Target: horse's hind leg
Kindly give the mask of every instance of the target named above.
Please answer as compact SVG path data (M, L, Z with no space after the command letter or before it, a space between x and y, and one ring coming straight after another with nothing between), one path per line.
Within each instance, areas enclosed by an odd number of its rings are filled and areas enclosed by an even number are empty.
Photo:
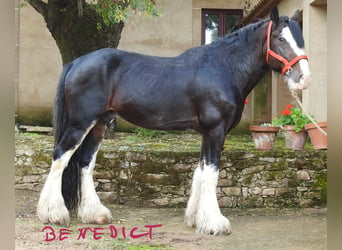
M90 223L103 224L110 223L112 219L111 212L101 202L95 190L93 179L93 172L95 165L96 157L100 144L102 140L105 127L102 122L98 122L85 139L82 145L82 148L80 152L82 165L81 166L81 200L78 207L78 217L85 223Z
M78 128L69 127L66 131L60 143L56 146L50 171L40 195L37 210L38 215L41 220L46 223L51 223L55 224L68 225L70 220L69 212L65 204L62 193L62 177L64 169L68 166L69 161L82 142L85 137L95 124L94 122L83 128L78 127Z

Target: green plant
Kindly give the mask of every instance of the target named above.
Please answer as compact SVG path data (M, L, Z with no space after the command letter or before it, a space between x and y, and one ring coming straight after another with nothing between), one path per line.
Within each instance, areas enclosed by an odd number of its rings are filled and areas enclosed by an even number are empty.
M145 17L161 16L162 12L156 8L155 1L153 0L100 0L96 1L94 0L89 2L92 4L90 5L96 12L99 16L101 16L105 25L109 26L115 23L118 23L122 21L126 21L128 17L132 15L132 13L137 13L144 14ZM102 28L98 22L98 29Z
M166 132L164 131L156 130L152 130L138 127L133 131L136 133L140 136L150 138L157 138L161 137L161 136L166 134Z
M311 122L307 115L303 114L300 108L295 108L290 104L288 104L284 110L282 112L280 118L274 118L272 122L274 125L279 126L283 128L286 125L295 125L294 129L297 133L298 132L303 129L306 124L311 123Z

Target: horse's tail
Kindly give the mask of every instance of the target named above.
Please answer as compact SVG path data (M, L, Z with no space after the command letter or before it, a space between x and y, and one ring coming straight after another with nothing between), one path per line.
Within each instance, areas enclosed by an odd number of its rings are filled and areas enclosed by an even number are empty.
M77 155L79 153L75 152L64 171L62 177L62 193L66 207L70 210L76 209L80 198L80 185L81 185L79 161ZM53 121L54 127L54 139L55 147L59 144L63 137L67 129L68 123L69 118L68 117L65 96L65 84L66 76L73 65L72 61L71 63L65 65L62 72L57 89L54 107L54 117Z
M65 91L65 79L67 74L71 68L72 67L72 63L71 63L64 65L63 70L57 87L57 91L55 99L53 114L54 139L55 147L58 145L62 138L67 127L68 121L68 117L66 112Z

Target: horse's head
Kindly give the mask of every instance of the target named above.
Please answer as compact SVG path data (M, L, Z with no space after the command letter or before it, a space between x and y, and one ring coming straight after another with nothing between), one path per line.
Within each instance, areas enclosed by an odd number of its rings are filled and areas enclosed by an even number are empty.
M301 29L297 21L298 15L298 11L290 18L283 16L279 17L277 8L276 7L271 10L271 20L268 25L267 36L265 47L266 51L266 61L273 70L280 72L284 75L290 89L293 90L306 88L310 82L311 78L311 74L308 63L307 57L304 52L304 41Z

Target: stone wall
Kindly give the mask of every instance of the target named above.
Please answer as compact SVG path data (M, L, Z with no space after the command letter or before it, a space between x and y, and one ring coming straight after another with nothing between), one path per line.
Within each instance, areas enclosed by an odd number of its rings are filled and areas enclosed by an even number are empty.
M223 152L217 191L220 207L301 207L320 206L326 204L326 152L317 151L309 152L289 152L285 153L269 152L254 152L250 153L240 152ZM172 206L184 206L189 196L193 172L198 163L198 153L178 152L150 152L146 153L136 152L123 152L119 153L101 152L99 156L100 161L94 174L98 184L97 189L102 196L110 197L111 201L117 201L123 203L129 202L136 206L145 205Z
M300 151L281 150L277 151L265 151L247 150L250 152L234 151L223 151L217 191L220 207L308 207L325 206L327 202L327 152L314 150ZM193 172L198 163L199 152L180 152L130 151L126 150L116 151L106 148L99 151L96 167L94 174L97 192L103 201L138 206L175 206L184 207L189 197ZM39 142L40 148L33 146L17 147L15 163L16 167L15 187L19 189L28 189L40 191L45 180L50 167L52 151L51 147L52 139L48 142Z

